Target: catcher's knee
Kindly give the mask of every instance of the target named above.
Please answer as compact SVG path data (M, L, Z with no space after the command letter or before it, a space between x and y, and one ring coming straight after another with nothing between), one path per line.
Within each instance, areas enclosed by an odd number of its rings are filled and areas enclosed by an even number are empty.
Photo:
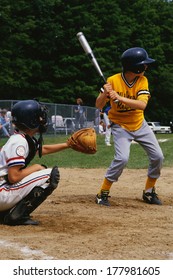
M34 187L30 193L24 198L20 201L11 209L9 211L4 217L4 223L7 224L12 225L17 224L17 222L28 217L30 213L34 211L47 197L47 195L44 189L40 187Z
M57 188L60 178L60 174L57 166L54 166L52 169L50 176L49 183L48 187L44 190L46 195L48 196L49 195Z

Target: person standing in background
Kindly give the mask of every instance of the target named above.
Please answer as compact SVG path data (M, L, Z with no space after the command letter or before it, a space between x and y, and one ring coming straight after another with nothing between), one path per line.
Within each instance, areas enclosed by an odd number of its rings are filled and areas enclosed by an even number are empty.
M3 136L8 137L10 137L9 128L10 130L10 120L7 118L6 113L7 115L7 111L6 109L2 109L0 113L1 113L0 118L0 130L2 130L2 132Z
M85 110L83 106L83 100L81 98L77 98L76 102L77 104L77 106L76 104L74 108L75 118L75 128L76 130L81 129L85 126L84 125L86 118L85 114Z
M102 110L103 118L105 125L105 145L107 146L111 146L110 139L111 141L111 129L110 122L108 117L108 113L111 107L110 104L110 102L108 101Z

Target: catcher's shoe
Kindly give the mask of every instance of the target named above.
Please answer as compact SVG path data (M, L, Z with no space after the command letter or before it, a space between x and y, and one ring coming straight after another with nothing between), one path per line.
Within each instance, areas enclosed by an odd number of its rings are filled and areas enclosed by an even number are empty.
M39 222L31 219L32 218L29 218L24 221L21 221L21 224L20 221L18 225L39 225Z
M8 220L4 219L4 224L11 226L27 225L37 225L40 223L37 221L32 220L30 216L25 216L27 217L24 217L18 220L19 221L9 222Z
M162 203L160 199L159 199L157 194L155 193L155 189L153 186L151 194L150 192L145 192L145 189L143 192L143 199L146 203L153 204L162 205Z
M110 197L109 195L109 191L101 191L101 194L97 194L95 200L96 203L100 205L109 206L110 206L110 203L108 199Z

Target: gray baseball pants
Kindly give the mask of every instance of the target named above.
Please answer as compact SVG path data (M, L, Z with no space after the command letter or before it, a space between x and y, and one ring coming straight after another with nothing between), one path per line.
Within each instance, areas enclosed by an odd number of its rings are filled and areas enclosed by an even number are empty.
M148 156L149 162L148 172L148 176L152 178L159 178L162 165L164 158L162 151L159 145L158 141L153 132L144 119L141 128L135 131L128 131L116 124L112 124L111 126L114 143L115 153L114 158L106 173L105 177L112 182L116 182L122 173L129 159L130 149L131 144L133 140L140 144L146 152ZM140 158L140 153L139 156Z

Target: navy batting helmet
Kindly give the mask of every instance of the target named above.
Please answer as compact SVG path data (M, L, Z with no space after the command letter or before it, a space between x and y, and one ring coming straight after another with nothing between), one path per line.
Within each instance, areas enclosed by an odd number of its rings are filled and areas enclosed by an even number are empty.
M145 65L155 62L155 60L151 58L149 58L148 54L145 49L137 47L132 48L128 49L122 54L121 58L121 62L123 67L123 71L130 71L137 74L142 73L144 70L145 72Z
M48 118L47 116L48 110L46 106L35 100L23 100L25 101L20 101L16 103L13 107L11 112L12 118L12 122L19 130L26 129L34 129L38 128L38 131L41 133L46 131L47 130L48 122Z

